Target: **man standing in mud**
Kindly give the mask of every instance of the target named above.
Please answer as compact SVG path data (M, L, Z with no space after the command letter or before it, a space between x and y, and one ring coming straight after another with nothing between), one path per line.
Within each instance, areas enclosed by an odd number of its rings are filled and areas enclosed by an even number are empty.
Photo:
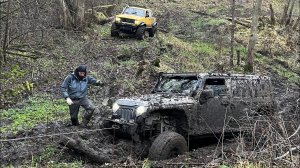
M100 81L95 79L95 78L88 76L87 75L87 67L84 65L80 65L80 66L76 68L74 72L68 75L64 80L61 86L61 92L62 96L66 99L67 104L69 105L69 109L71 120L71 122L73 126L77 126L79 125L78 116L80 106L81 106L85 109L85 113L83 114L82 125L86 127L90 120L95 109L95 107L93 103L87 97L87 93L89 84L95 85L98 86L103 85Z

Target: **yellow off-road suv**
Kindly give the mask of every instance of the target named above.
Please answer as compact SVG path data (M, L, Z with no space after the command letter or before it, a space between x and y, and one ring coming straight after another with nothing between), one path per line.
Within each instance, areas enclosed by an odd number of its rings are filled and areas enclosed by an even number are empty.
M145 31L149 32L149 37L154 37L155 34L157 30L157 24L156 19L153 15L152 11L149 9L142 8L138 7L130 7L128 6L123 9L122 14L116 15L111 27L111 36L119 36L120 32L130 34L134 34L139 39L143 40L145 37Z

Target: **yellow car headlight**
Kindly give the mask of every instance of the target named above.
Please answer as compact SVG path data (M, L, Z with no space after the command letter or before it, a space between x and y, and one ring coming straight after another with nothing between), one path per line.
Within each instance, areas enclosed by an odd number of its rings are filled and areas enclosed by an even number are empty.
M134 24L137 25L139 25L141 22L137 20L135 20Z
M115 20L115 22L121 22L121 18L116 17Z
M112 107L113 112L115 112L121 107L116 103L114 103Z
M139 106L136 110L136 116L140 116L141 115L147 111L147 108L144 106Z

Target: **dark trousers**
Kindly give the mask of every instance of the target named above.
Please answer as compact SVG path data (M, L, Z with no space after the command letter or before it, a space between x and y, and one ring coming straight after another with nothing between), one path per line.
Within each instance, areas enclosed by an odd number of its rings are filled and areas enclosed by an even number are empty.
M73 102L73 104L69 106L69 110L72 123L72 125L79 125L78 119L78 115L80 106L82 106L85 110L84 115L83 113L83 118L82 123L83 125L87 125L90 120L95 109L95 107L93 103L86 97L83 98L78 100L72 100Z

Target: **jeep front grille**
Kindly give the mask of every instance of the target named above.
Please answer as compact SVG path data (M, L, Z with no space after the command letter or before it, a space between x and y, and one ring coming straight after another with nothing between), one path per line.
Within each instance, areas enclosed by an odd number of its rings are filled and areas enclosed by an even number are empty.
M135 23L135 20L134 19L122 18L121 17L121 22L134 23Z
M134 109L130 108L119 107L121 108L117 110L116 113L120 118L121 119L128 121L134 119L135 119L136 116L135 113Z

